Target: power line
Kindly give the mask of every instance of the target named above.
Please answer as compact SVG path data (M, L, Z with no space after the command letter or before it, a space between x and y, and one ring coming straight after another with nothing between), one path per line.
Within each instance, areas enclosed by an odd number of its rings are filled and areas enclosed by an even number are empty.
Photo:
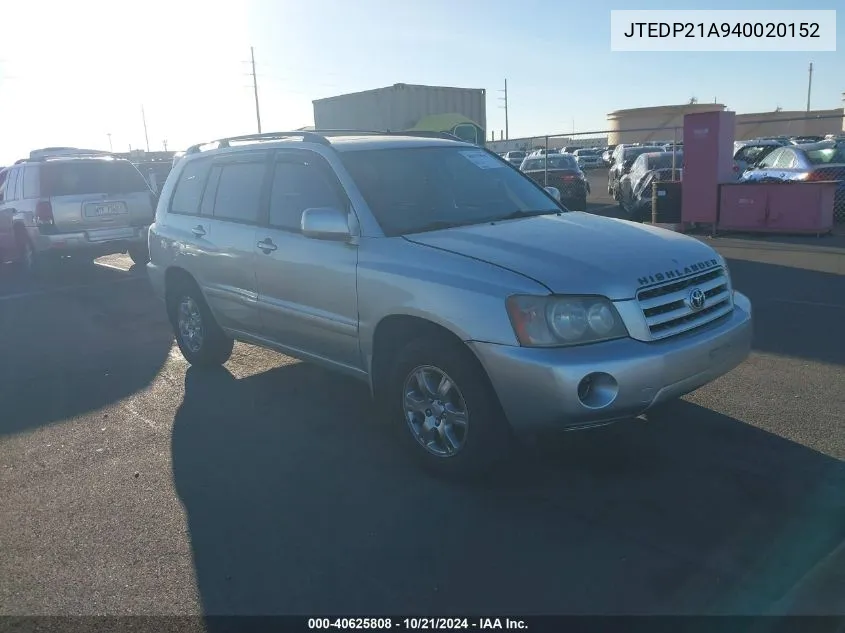
M259 102L256 71L255 66L254 48L250 46L251 56L251 62L253 82L253 87L255 103L256 114L258 133L260 134L262 130L261 125Z

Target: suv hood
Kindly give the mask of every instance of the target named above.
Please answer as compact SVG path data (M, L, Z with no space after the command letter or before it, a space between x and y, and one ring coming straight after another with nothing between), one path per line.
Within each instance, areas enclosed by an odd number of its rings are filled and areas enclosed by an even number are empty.
M599 294L614 300L631 299L639 287L663 280L664 273L687 274L717 265L721 258L712 248L693 238L674 232L647 225L602 217L580 212L567 212L558 216L550 215L496 223L453 228L406 236L408 241L483 261L524 275L542 284L556 294Z

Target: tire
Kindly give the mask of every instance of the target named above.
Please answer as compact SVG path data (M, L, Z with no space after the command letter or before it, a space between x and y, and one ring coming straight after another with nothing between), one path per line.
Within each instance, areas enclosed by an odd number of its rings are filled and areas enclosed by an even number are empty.
M444 339L427 337L412 341L403 347L396 356L382 395L387 413L397 425L401 441L425 469L437 475L462 479L475 478L488 472L508 456L513 443L511 431L492 388L481 366L469 350L457 343ZM430 425L427 435L432 441L426 448L424 435L426 430L423 425ZM436 394L438 386L444 389L440 394ZM425 391L420 384L428 384Z
M52 271L55 260L47 255L37 253L25 229L16 227L15 231L17 251L15 261L18 265L22 273L27 276L38 277L48 276Z
M565 206L572 211L586 211L587 207L587 202L586 197L582 199L573 199L568 202Z
M233 350L234 341L225 334L216 321L196 284L186 280L177 282L173 289L168 289L167 308L178 346L184 357L191 365L202 366L220 366L228 360Z
M133 245L129 247L127 252L133 263L139 266L145 266L150 260L149 250L147 244L140 244L136 245Z

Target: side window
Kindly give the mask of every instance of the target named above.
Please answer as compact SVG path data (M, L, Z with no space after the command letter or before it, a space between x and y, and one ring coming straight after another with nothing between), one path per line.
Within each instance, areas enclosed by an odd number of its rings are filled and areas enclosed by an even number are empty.
M23 169L22 188L22 197L25 199L36 198L39 194L38 187L39 183L38 176L38 169L34 166L29 166Z
M773 167L775 163L785 151L784 149L777 149L764 158L759 164L759 167L764 169Z
M181 173L170 203L170 213L186 215L198 215L200 202L205 186L205 182L212 164L211 159L197 159L186 163Z
M793 167L796 163L796 158L794 152L787 150L782 150L780 155L774 165L775 168L784 169L788 169Z
M327 169L317 164L293 160L276 162L274 172L270 200L269 224L274 227L294 231L300 231L302 211L309 208L330 207L342 209L346 206L339 189L339 185L329 173Z
M7 179L5 201L11 201L18 200L17 193L17 183L20 170L19 168L12 168Z
M218 182L213 211L213 218L246 223L257 223L259 219L262 188L267 165L266 160L259 162L235 162L222 164Z

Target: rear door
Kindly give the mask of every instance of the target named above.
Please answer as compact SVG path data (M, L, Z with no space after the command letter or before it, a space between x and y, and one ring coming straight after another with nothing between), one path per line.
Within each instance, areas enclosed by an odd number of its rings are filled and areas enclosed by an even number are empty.
M152 193L146 181L139 171L129 161L108 159L70 159L44 162L41 172L41 196L50 200L57 232L86 232L93 241L99 236L108 235L108 239L117 239L124 233L131 238L133 234L133 227L146 226L152 223L154 211Z
M201 205L201 216L208 229L202 237L203 253L200 267L206 297L221 326L250 334L260 334L261 318L257 303L258 299L255 268L257 236L257 227L267 205L269 183L270 153L260 151L245 151L220 156L213 160Z

